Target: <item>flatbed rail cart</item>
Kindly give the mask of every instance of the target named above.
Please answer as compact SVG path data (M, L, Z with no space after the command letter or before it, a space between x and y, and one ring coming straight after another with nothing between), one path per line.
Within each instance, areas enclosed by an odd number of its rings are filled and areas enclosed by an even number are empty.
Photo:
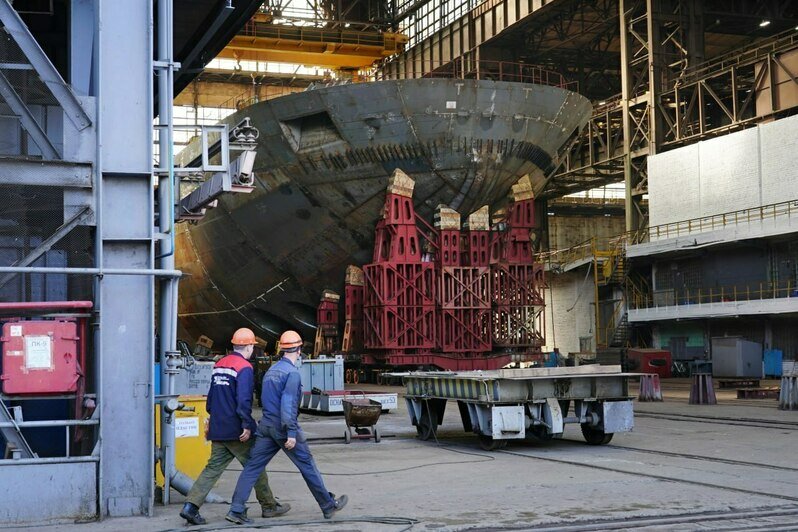
M587 444L596 445L608 444L614 433L632 431L634 424L633 403L629 391L629 379L638 374L622 373L620 366L589 365L578 367L536 368L457 372L413 372L400 374L406 389L405 397L412 424L416 427L420 439L427 440L435 436L443 417L448 400L456 400L465 431L477 433L482 449L492 450L504 447L509 440L535 439L544 440L561 437L566 423L579 423Z

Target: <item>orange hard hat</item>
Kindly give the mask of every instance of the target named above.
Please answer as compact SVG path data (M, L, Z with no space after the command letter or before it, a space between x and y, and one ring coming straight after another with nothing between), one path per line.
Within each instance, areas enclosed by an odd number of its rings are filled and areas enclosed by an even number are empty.
M286 350L291 349L302 346L302 340L300 336L297 332L292 330L289 330L284 332L281 336L279 341L279 345L281 350Z
M256 338L254 333L251 329L247 328L240 328L234 332L231 342L234 345L253 345L257 343Z

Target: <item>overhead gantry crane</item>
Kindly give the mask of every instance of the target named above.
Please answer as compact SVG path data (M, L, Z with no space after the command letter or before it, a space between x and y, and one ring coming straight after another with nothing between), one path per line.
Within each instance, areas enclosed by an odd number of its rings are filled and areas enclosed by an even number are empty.
M378 19L345 21L339 14L346 15L351 14L352 10L324 7L309 3L304 12L310 16L292 16L303 9L292 11L288 8L278 5L266 5L261 12L257 13L217 57L242 61L276 62L315 66L341 71L354 71L369 67L376 61L401 52L408 41L407 36L390 31L391 26L382 17Z

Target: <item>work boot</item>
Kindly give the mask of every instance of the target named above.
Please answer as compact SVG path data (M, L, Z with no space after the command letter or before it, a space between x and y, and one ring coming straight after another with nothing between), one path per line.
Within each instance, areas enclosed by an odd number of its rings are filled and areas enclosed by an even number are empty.
M334 494L330 493L331 496L334 500L334 505L331 509L323 510L323 514L325 519L331 519L336 512L344 508L348 501L348 495L343 495L337 498L336 499Z
M242 512L235 512L231 509L225 516L226 520L235 524L241 525L246 524L251 524L255 522L251 519L247 517L246 509Z
M276 501L275 506L267 508L263 508L262 513L262 518L268 518L277 517L282 515L288 512L291 508L290 504L286 503L282 504Z
M192 503L186 502L183 507L179 515L186 520L189 524L194 525L202 525L206 524L206 520L199 514L199 508Z

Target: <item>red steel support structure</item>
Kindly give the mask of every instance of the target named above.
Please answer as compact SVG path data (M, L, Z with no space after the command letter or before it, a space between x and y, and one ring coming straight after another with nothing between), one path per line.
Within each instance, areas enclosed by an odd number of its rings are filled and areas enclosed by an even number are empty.
M513 200L508 207L502 232L493 235L491 250L491 281L493 312L493 347L512 348L525 351L529 354L538 352L543 345L544 317L544 288L543 265L535 263L530 233L535 226L534 213L534 198L529 177L523 177L513 188Z
M345 311L344 317L345 321L344 332L342 343L342 352L347 353L363 349L363 324L364 286L365 282L363 270L355 266L349 266L346 273L344 297Z
M435 348L436 336L434 284L434 264L422 261L422 251L412 198L414 182L398 168L391 176L382 219L377 224L373 262L364 266L365 281L364 302L364 347L379 351L382 356L409 350L431 351Z
M339 321L338 306L340 298L338 294L329 290L324 290L321 300L317 308L317 328L314 346L314 356L333 353L337 350L338 338L339 333L338 330Z
M486 205L481 208L470 215L466 223L466 227L468 231L466 242L467 251L464 255L464 260L463 264L469 266L488 267L490 263L490 257L491 239L490 230L489 207Z
M441 319L440 350L445 353L468 353L470 357L479 354L486 354L492 352L491 331L490 281L489 269L482 267L447 267L442 268L440 272L440 307Z
M465 358L491 353L490 277L488 268L461 266L468 259L461 251L460 215L453 210L440 205L434 219L439 243L436 258L438 285L439 324L438 349L444 353L462 353Z
M433 227L416 216L412 202L413 181L398 169L391 177L382 217L377 224L373 261L363 267L364 287L351 282L351 269L347 271L344 351L356 354L357 317L362 311L363 353L359 361L368 366L436 366L447 370L496 369L514 361L533 360L543 345L544 278L542 265L535 263L530 235L535 226L532 189L528 178L522 178L513 188L512 199L503 217L491 232L489 209L485 206L469 216L466 234L460 232L460 214L444 206L438 206Z

